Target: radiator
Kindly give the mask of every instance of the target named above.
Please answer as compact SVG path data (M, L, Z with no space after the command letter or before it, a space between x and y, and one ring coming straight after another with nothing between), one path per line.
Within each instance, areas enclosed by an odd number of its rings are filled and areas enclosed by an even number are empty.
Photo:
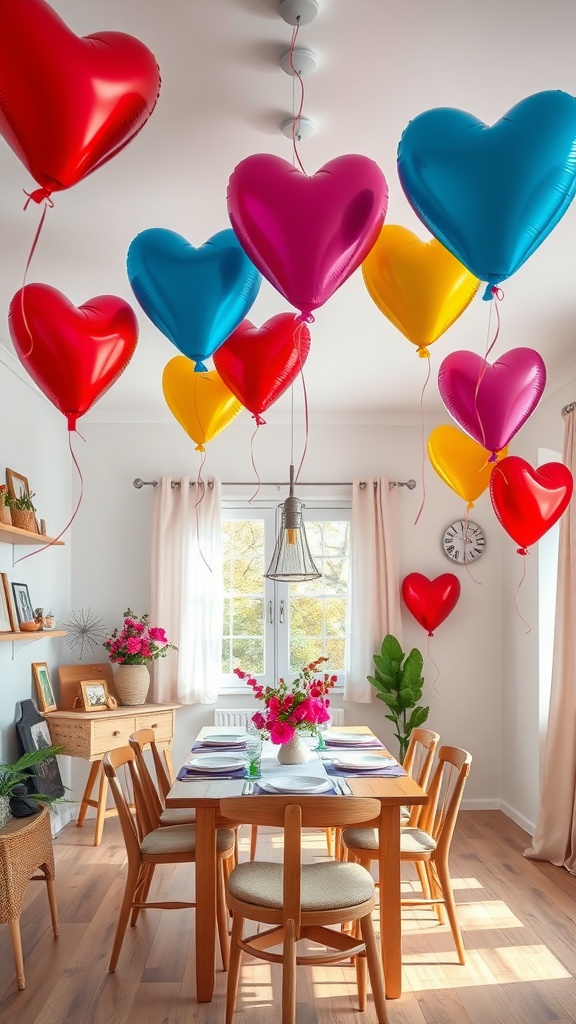
M256 710L260 710L260 708L245 709L231 708L218 708L214 710L214 725L219 726L227 726L246 727L249 720ZM330 708L333 725L338 726L344 725L344 709L340 708Z

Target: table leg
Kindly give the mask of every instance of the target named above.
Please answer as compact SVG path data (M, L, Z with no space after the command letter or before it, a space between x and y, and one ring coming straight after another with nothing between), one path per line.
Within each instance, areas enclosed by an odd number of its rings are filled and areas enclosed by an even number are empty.
M17 985L19 990L24 990L25 986L25 981L23 955L21 942L20 925L19 918L8 921L16 969Z
M396 806L382 806L380 825L379 854L380 910L381 947L384 975L386 996L393 999L401 997L402 987L401 922L400 823L400 808Z
M215 808L197 806L196 811L196 981L198 1002L210 1002L213 996L216 929L216 908L217 874Z
M97 778L98 772L101 764L101 760L97 760L91 763L88 777L82 798L77 820L77 827L82 827L87 813L88 806L93 806L94 801L91 801L92 791Z

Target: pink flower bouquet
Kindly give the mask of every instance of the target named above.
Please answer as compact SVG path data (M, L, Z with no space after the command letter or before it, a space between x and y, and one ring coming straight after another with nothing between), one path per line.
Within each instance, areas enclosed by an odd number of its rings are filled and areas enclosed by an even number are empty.
M292 682L288 683L281 677L275 687L262 685L247 673L238 668L234 669L234 673L252 688L257 699L264 701L265 707L264 712L256 712L252 717L252 722L257 729L268 736L274 744L283 744L289 742L297 731L314 734L318 732L318 727L330 720L329 707L330 702L326 695L337 680L337 676L324 672L321 677L316 675L319 665L329 660L325 657L321 657L303 668Z
M130 665L145 664L161 657L165 657L169 649L177 650L176 646L169 642L164 629L159 627L150 627L149 622L149 613L138 618L129 608L124 614L123 626L119 631L117 627L103 642L104 647L108 650L110 662Z

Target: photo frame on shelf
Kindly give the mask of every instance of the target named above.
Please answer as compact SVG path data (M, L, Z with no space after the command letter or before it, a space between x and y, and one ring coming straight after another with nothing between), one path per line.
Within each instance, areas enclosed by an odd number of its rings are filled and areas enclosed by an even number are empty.
M46 663L32 663L31 667L37 693L40 710L45 713L57 710L57 705L50 677L48 666Z
M12 590L18 626L21 626L22 622L34 621L34 612L27 585L13 582L12 585Z
M7 468L6 471L6 480L10 497L14 498L22 496L23 494L30 495L30 489L28 481L26 477L14 470Z
M85 680L80 682L81 699L84 710L93 712L98 711L104 711L108 709L109 696L107 686L105 680L99 679L93 680Z
M0 573L0 632L15 632L18 628L18 622L15 614L9 580L6 573Z

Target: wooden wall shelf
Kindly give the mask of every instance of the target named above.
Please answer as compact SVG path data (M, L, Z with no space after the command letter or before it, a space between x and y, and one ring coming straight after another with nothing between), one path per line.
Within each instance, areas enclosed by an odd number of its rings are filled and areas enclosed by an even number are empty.
M64 546L64 541L54 539L43 534L34 533L10 525L0 524L0 542L16 545L45 545L51 543L60 546Z
M39 640L51 637L62 637L67 635L67 631L57 630L40 630L29 632L22 631L14 632L0 633L0 642L5 641L20 641L24 640L33 641Z

